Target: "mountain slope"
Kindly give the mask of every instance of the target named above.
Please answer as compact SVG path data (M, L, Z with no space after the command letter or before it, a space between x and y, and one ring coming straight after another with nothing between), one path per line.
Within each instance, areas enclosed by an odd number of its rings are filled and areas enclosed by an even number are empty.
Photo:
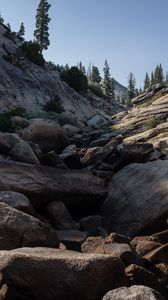
M4 25L0 24L0 79L1 77L0 86L0 105L1 111L17 106L23 106L28 111L34 114L42 111L42 106L49 101L55 96L59 96L66 112L67 113L79 121L86 122L97 114L108 120L111 116L111 115L123 109L114 101L108 102L103 99L92 95L86 98L86 97L76 92L60 79L58 72L52 70L47 64L43 67L41 67L31 62L23 56L20 50L20 46L24 43L14 34L9 34L8 29Z

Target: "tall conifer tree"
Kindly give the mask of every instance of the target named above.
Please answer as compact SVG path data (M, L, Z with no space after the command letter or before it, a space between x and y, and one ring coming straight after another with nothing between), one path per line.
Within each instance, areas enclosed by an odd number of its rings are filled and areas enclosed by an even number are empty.
M111 79L110 74L110 68L108 64L108 62L109 61L105 60L103 71L104 71L104 76L102 85L103 91L106 96L111 97L112 89Z
M37 9L36 20L36 30L34 31L34 35L37 43L39 44L41 52L45 49L46 50L50 44L49 37L49 29L48 25L51 19L50 18L48 12L51 5L49 4L47 0L40 0L40 1L39 5Z
M92 70L91 79L93 83L100 83L101 79L100 73L98 67L97 67L93 65L92 68Z
M150 83L150 79L148 73L146 72L144 83L144 91L149 87L151 82Z
M134 73L130 73L128 77L128 104L132 103L131 102L131 98L132 100L136 95L136 80L133 74Z
M18 35L23 37L25 33L25 27L23 21L20 26L20 28L18 32Z

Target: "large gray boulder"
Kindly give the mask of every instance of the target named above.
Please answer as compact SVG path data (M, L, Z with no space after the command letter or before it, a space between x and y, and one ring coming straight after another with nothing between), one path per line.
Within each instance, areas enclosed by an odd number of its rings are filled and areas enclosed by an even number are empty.
M51 300L55 299L62 300L73 300L77 299L86 300L101 300L104 294L111 289L126 285L126 279L123 266L120 260L107 255L85 254L76 252L45 248L24 248L11 251L0 251L0 270L3 279L3 283L7 285L7 291L2 300L12 299ZM2 292L0 291L0 297Z
M32 119L30 125L26 128L20 131L19 134L24 140L32 142L38 144L43 152L46 153L52 150L54 150L59 153L67 146L68 142L65 136L65 133L61 126L53 122L46 121L42 119Z
M10 249L14 249L20 247L26 246L30 246L34 247L35 246L58 247L59 244L56 232L47 224L43 223L37 219L29 215L11 207L4 203L0 203L0 250Z
M104 200L106 196L106 192L103 181L89 173L81 171L72 171L43 166L33 165L4 160L0 160L0 190L9 190L19 192L24 194L33 201L33 204L38 208L42 208L50 202L55 200L59 201L61 200L69 207L74 209L78 214L83 213L83 210L97 210Z
M122 234L133 236L137 233L145 229L148 231L152 231L158 220L160 219L160 224L161 226L164 220L166 225L165 217L168 213L168 161L163 161L159 160L154 162L150 162L145 164L132 164L126 167L114 175L109 186L109 193L108 198L102 206L101 213L104 217L104 222L109 231L115 231Z
M111 291L106 294L103 298L103 300L166 300L166 298L165 298L156 291L148 287L140 285L133 285L135 286L127 287L122 287Z

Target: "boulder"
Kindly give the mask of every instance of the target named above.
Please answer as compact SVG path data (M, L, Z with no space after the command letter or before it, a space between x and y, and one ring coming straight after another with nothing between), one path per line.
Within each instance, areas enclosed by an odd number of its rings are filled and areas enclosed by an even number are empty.
M69 212L65 206L63 202L59 201L52 201L52 202L48 204L46 208L47 216L49 219L52 225L58 230L77 230L78 228L77 224L73 219Z
M165 230L160 232L158 232L154 234L153 235L154 238L158 239L159 242L163 244L164 244L168 243L168 229Z
M104 245L105 243L104 239L102 239L104 238L100 236L98 237L88 237L86 241L82 244L81 251L84 253L95 253L96 249L100 246Z
M81 246L87 238L88 236L88 232L73 230L59 230L61 231L57 231L57 235L60 242L64 244L67 248L68 250L81 251Z
M132 264L125 269L128 280L130 285L142 285L147 286L153 289L158 291L160 293L167 296L166 287L164 287L157 276L155 274L148 270L142 267L135 264Z
M17 134L7 133L0 132L0 153L3 154L8 154L8 153L13 147L16 143L20 142L20 139L18 135Z
M19 192L25 194L33 203L36 208L42 208L50 202L55 200L62 201L70 208L82 215L85 211L90 212L97 209L103 202L106 196L106 191L103 182L98 178L91 174L80 171L69 171L50 167L26 164L4 160L0 162L0 169L1 173L0 180L0 190L9 190Z
M75 145L69 145L69 146L64 149L64 150L59 156L61 159L65 164L68 168L73 169L81 169L82 167L81 161L80 160L80 156L78 154L77 149Z
M27 121L27 119L20 116L13 116L11 119L13 125L18 129L22 129L28 127L30 123L28 119Z
M107 123L107 119L104 118L100 115L96 115L93 117L89 120L88 120L87 124L89 124L87 125L95 129L98 129L99 128L106 123Z
M163 263L168 264L168 244L164 244L166 245L163 245L149 252L145 255L144 254L144 258L148 260L152 263L155 264L159 263Z
M103 300L166 300L166 298L164 297L156 291L148 287L141 285L134 285L130 287L122 287L111 291L106 294L103 298Z
M64 124L66 125L63 125L63 129L70 133L75 134L81 133L83 131L81 129L73 125L68 124Z
M58 154L54 151L51 151L47 153L43 155L42 155L41 159L41 163L44 165L45 165L58 168L64 169L68 169L68 168L60 158Z
M0 251L0 271L2 275L3 282L7 287L7 291L4 296L3 300L12 299L52 300L50 299L69 300L79 299L84 300L101 300L104 294L111 289L117 288L126 284L126 279L123 266L120 260L106 255L84 254L63 250L44 248L24 248L11 251Z
M35 213L31 203L29 199L24 195L16 192L8 191L1 191L0 194L0 202L2 202L10 206L27 214L34 215Z
M109 233L111 234L105 238L105 242L108 243L117 243L126 244L130 245L131 239L128 237L112 232L113 233Z
M145 157L151 152L154 150L153 147L153 145L149 143L133 143L131 144L127 143L123 143L121 148L121 146L120 145L119 151L121 155L128 156L136 158L141 159Z
M100 245L100 246L96 248L95 253L104 254L106 254L111 255L111 256L120 258L123 262L125 266L127 266L134 263L137 263L137 256L136 254L131 248L128 244L114 243L105 244L107 243L103 244L105 245Z
M96 232L97 228L102 226L102 217L98 215L94 215L92 216L88 216L81 219L80 218L80 223L82 230L89 231L87 232L92 233Z
M15 143L15 144L8 154L13 160L27 163L32 164L39 164L39 160L38 159L31 148L28 143L22 140L18 141L20 142Z
M58 247L59 243L58 242L58 238L56 232L48 225L43 223L37 219L10 206L1 202L0 205L0 250L9 249L14 249L19 247L28 246L33 247L35 246Z
M137 244L135 249L137 253L141 256L143 256L153 250L163 245L159 244L161 243L156 242L141 240L139 240Z
M91 157L89 161L87 161L87 164L92 164L97 166L98 165L101 163L108 157L116 150L118 145L122 143L123 139L124 138L120 135L119 135L114 138L108 143L98 151L96 151L92 157Z
M101 214L104 218L104 226L110 231L112 230L119 233L130 236L133 236L140 232L153 233L160 228L166 225L166 217L168 214L168 187L167 183L168 177L168 161L163 161L159 160L154 162L150 162L145 164L131 164L124 168L116 174L113 177L109 186L109 191L108 198L103 205L101 210Z
M46 153L52 150L54 150L59 153L66 147L68 143L63 129L57 124L52 122L48 122L41 119L33 119L28 127L18 132L19 134L24 140L33 142L39 145L43 152Z

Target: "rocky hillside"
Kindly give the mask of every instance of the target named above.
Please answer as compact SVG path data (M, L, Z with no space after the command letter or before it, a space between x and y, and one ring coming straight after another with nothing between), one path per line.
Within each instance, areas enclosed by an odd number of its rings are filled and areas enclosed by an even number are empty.
M89 120L98 115L102 122L110 119L111 115L123 109L114 101L108 102L108 101L93 95L83 96L72 89L64 82L60 78L59 73L55 71L47 64L43 67L41 67L27 60L20 48L23 43L16 35L10 34L7 28L1 24L0 27L0 79L1 77L0 86L0 109L3 110L11 108L14 106L21 106L34 116L43 111L41 107L55 96L59 96L65 111L63 115L73 120L85 123Z
M151 87L142 95L132 100L133 106L128 112L124 111L112 116L112 103L102 103L100 98L87 99L76 93L60 80L58 74L54 71L34 65L23 57L18 56L18 48L20 41L14 37L12 39L5 36L6 27L0 26L1 38L0 57L1 73L0 92L0 104L2 109L11 108L13 104L22 105L28 110L39 111L42 103L57 92L65 105L71 117L78 119L76 126L65 122L61 125L53 120L41 118L27 118L15 115L8 115L7 121L12 123L12 132L0 132L0 284L0 300L74 300L78 299L85 300L168 300L168 133L168 83Z
M113 78L114 84L114 89L116 102L117 101L121 103L125 100L126 102L127 96L127 88L121 84Z

